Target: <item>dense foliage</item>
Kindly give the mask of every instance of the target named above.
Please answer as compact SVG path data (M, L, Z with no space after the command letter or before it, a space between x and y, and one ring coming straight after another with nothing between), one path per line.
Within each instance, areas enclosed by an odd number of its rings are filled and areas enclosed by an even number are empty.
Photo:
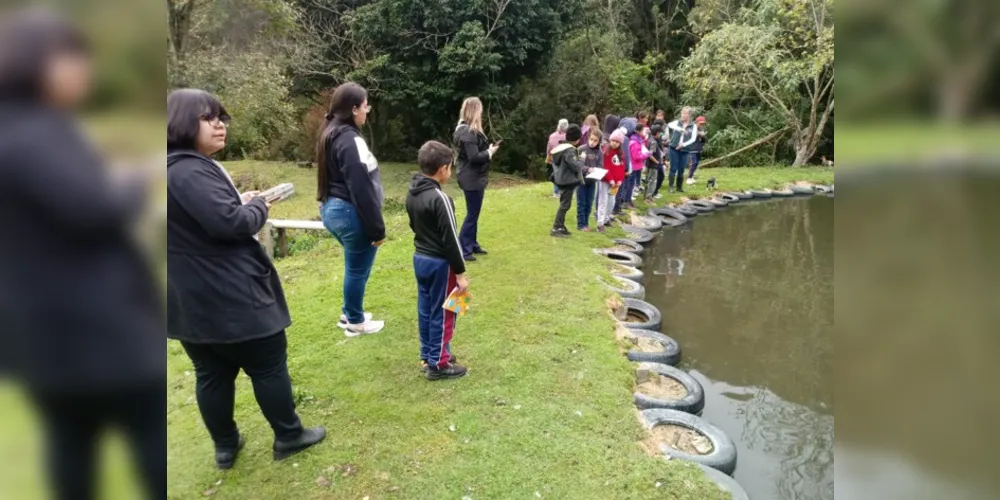
M349 79L368 87L373 111L365 133L374 152L383 160L412 161L419 146L429 138L449 142L462 99L478 95L485 104L484 126L492 139L505 139L496 163L506 171L534 174L541 166L545 140L561 117L580 124L587 114L633 115L638 110L665 109L671 118L684 104L709 117L713 138L705 154L718 157L769 136L763 144L726 159L729 164L808 163L820 154L832 155L833 103L833 0L633 0L621 2L593 0L168 0L171 14L169 54L171 86L197 86L219 94L234 116L227 158L310 159L316 132L322 121L329 89Z

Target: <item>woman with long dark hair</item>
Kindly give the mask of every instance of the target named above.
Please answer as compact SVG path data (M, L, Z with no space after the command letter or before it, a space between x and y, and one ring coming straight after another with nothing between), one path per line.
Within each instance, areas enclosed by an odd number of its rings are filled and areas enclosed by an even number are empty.
M164 326L161 292L150 267L129 231L141 214L152 182L162 169L134 169L127 178L111 176L101 156L81 131L74 116L91 91L92 60L89 42L68 20L49 10L7 11L0 18L0 190L0 222L9 236L0 241L0 315L3 333L0 348L0 378L13 377L22 383L44 429L46 474L54 500L96 499L101 460L98 447L102 435L113 426L121 430L129 442L147 499L166 499L166 394ZM10 460L25 460L24 453L14 453Z
M478 243L478 222L487 186L491 158L499 148L499 144L489 144L482 127L482 103L478 97L469 97L463 102L460 112L460 121L454 132L453 141L458 153L456 162L458 166L458 184L463 191L467 207L467 213L462 226L459 238L465 261L476 261L474 254L486 255L488 252Z
M325 438L324 427L304 428L296 414L287 362L286 328L292 323L277 270L255 237L266 223L270 204L256 192L240 193L222 165L210 158L224 148L230 117L220 102L209 93L192 88L172 91L167 102L168 305L168 337L179 340L195 366L197 404L215 446L216 465L221 469L231 469L244 441L233 418L236 377L241 369L251 378L257 403L274 432L273 457L277 461L310 447Z
M348 337L377 333L385 327L384 321L373 320L371 314L364 311L364 294L378 248L385 240L385 226L382 214L383 194L377 160L369 149L360 131L371 109L368 104L367 91L357 83L347 82L335 88L325 123L317 145L316 159L318 167L317 197L324 226L344 248L345 260L345 275L343 287L343 308L338 325Z

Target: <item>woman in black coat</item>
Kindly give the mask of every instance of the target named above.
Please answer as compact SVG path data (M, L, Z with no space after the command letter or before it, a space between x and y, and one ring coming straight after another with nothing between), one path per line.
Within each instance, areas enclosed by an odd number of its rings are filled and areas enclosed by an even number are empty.
M100 436L111 427L121 428L135 453L135 462L149 499L166 499L166 373L162 299L155 277L129 229L142 213L152 180L162 169L132 169L127 177L109 175L103 160L78 127L72 112L85 100L90 88L90 53L86 40L76 28L54 12L36 11L7 12L0 20L0 192L0 224L7 235L0 242L0 378L14 377L24 385L45 432L48 478L54 499L96 499ZM23 454L14 453L12 460L24 460Z
M453 135L453 141L457 151L458 183L464 194L467 206L467 213L462 226L459 238L465 261L476 261L474 254L486 255L487 251L481 247L478 241L478 222L487 185L491 158L499 148L498 144L489 144L482 127L482 104L479 98L471 97L464 100L460 113L460 121Z
M172 92L167 101L168 265L168 337L179 340L195 366L197 404L215 445L217 466L222 469L231 468L244 441L233 418L235 380L241 368L251 377L257 402L274 432L273 458L278 461L321 441L326 436L324 427L304 428L296 414L287 364L287 343L285 329L292 323L277 271L255 237L268 219L269 202L254 192L240 194L223 166L210 158L224 147L230 117L215 97L201 90L183 89Z

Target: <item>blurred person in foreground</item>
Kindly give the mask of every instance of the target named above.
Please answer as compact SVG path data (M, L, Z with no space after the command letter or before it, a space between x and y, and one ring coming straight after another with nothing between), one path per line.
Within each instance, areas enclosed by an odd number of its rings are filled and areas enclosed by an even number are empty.
M274 433L273 460L282 460L325 439L324 427L304 428L297 416L287 364L287 342L285 330L292 322L277 271L255 236L267 222L270 203L257 192L240 193L224 168L210 157L224 149L230 117L217 98L200 89L173 90L167 101L168 305L168 337L179 340L193 363L196 376L196 397L201 415L215 446L215 459L218 469L231 469L244 442L234 420L235 380L241 369L251 378L256 400Z
M112 425L123 430L131 444L149 498L166 498L166 451L165 354L162 300L155 277L130 232L130 224L142 211L154 172L143 170L112 178L95 150L80 131L72 113L89 95L91 76L91 53L82 32L58 15L47 10L21 10L0 14L0 221L8 237L0 239L0 275L0 373L22 380L44 426L49 480L55 499L95 499L97 451L103 432Z

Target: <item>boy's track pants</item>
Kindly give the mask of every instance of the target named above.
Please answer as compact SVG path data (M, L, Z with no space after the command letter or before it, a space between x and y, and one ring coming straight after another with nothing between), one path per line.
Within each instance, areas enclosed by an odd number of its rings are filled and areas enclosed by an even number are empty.
M418 300L417 304L420 342L421 346L420 357L432 367L441 368L447 367L451 360L450 345L454 332L456 320L456 314L443 308L446 298L457 286L456 276L446 260L438 258L415 254L413 261L418 290Z

